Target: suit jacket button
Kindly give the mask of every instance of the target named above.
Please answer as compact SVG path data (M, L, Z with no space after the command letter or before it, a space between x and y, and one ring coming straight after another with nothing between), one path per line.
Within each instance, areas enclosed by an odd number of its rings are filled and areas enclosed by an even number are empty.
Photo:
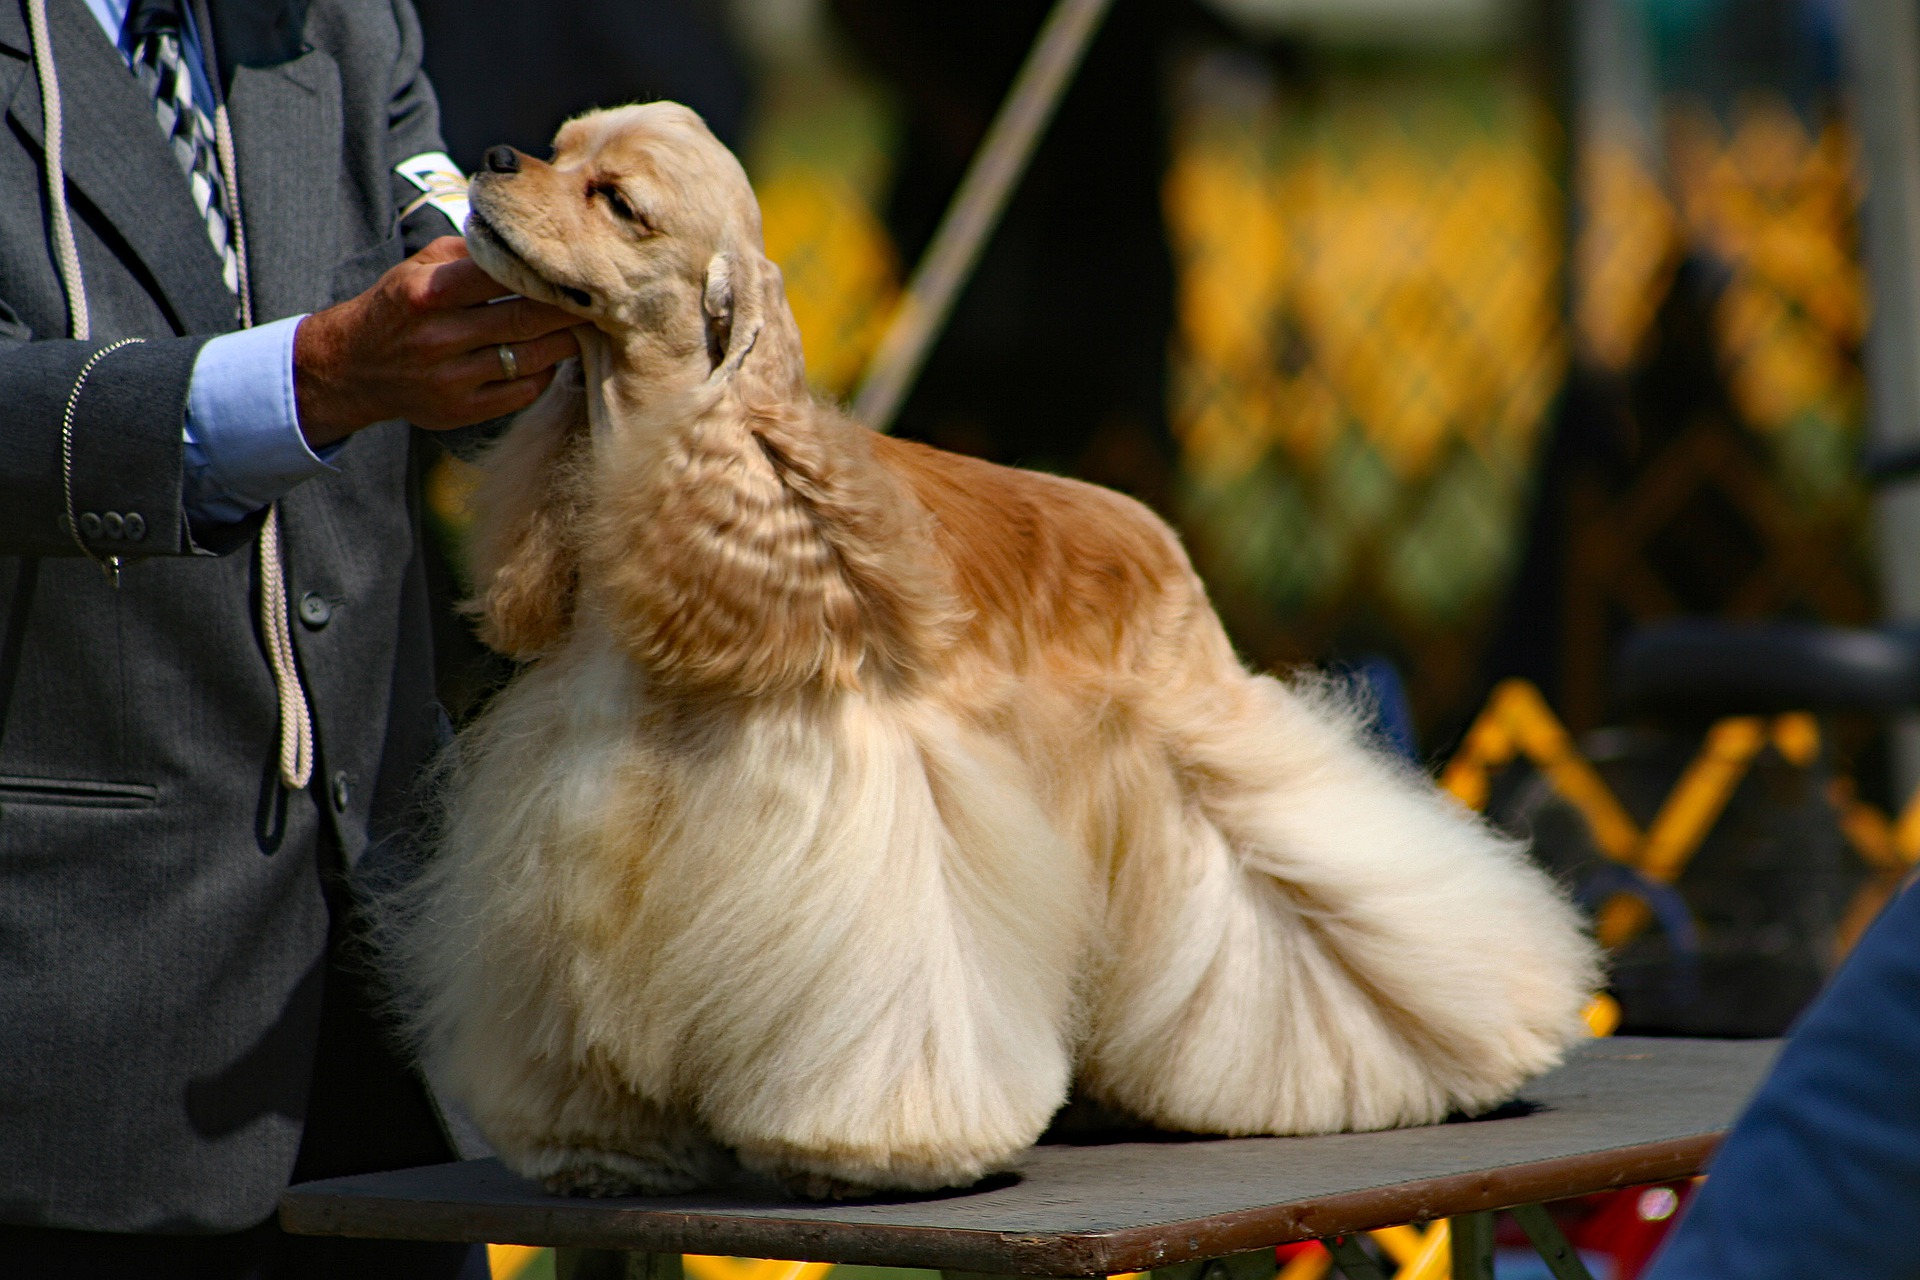
M79 522L82 534L89 539L99 539L103 534L104 529L102 520L98 513L91 512L84 512L79 517Z
M336 812L344 813L348 809L351 799L351 788L349 776L346 771L338 771L333 777L331 784L331 798Z
M100 516L106 537L113 540L119 540L124 536L125 528L125 522L123 516L119 513L110 511Z
M140 512L129 512L124 517L124 530L125 536L129 541L143 541L147 531L146 522Z
M316 631L325 627L331 619L331 607L328 601L318 593L310 591L304 594L299 601L298 612L301 621L308 629Z

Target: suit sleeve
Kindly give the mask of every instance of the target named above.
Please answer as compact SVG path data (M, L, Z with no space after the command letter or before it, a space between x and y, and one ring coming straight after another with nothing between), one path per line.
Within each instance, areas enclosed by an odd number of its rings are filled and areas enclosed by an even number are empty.
M397 208L403 208L421 193L391 168L402 161L419 154L446 150L440 131L438 102L422 65L422 31L411 0L391 0L401 41L389 97L388 118L388 166ZM405 253L413 254L435 238L463 233L447 216L430 204L417 209L402 222Z
M182 512L183 424L190 376L204 337L165 337L114 347L110 342L37 339L4 299L0 303L0 555L79 555L81 551L66 521L69 497L78 535L95 555L133 557L195 552Z

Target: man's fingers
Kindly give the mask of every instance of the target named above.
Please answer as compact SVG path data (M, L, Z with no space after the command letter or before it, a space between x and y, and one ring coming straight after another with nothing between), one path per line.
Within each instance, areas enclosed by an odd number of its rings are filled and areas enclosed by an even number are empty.
M478 268L460 237L442 237L392 269L368 292L304 321L296 348L296 378L303 429L313 443L327 443L386 416L403 416L436 430L467 424L525 409L551 381L553 366L579 349L572 331L578 319L556 308L518 298ZM511 360L501 359L503 343L512 351Z
M458 380L479 383L507 383L507 363L501 358L500 346L510 347L516 381L547 370L564 359L578 353L577 340L570 329L524 342L496 343L462 356L454 366Z
M512 291L498 283L469 258L463 256L431 265L417 301L427 307L453 309L474 307L489 300L509 295Z
M560 331L570 330L582 323L579 317L553 306L525 298L521 298L469 310L464 317L472 322L473 345L529 341Z
M465 240L457 235L436 237L413 256L415 261L425 263L439 263L468 257L469 253Z
M481 385L451 401L441 410L429 413L413 413L409 418L417 425L433 431L456 429L521 411L533 403L555 377L552 368L511 382L497 381Z
M555 375L552 367L510 382L492 382L480 388L471 401L475 415L473 421L482 421L520 411L533 403L549 384Z
M547 370L561 361L579 353L578 341L572 329L566 329L526 342L510 344L514 354L516 367L523 376ZM498 352L496 347L495 354L497 362Z
M472 262L465 240L457 236L438 237L413 255L402 267L427 268L425 272L416 272L411 282L417 303L433 307L455 307L466 306L509 292L494 282ZM481 292L490 286L493 292Z

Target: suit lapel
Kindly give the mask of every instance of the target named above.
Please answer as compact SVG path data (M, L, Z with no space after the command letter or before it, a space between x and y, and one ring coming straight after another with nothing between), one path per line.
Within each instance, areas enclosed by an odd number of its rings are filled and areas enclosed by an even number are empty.
M336 62L324 52L310 51L293 60L269 67L236 66L228 99L235 138L236 162L257 319L263 321L324 306L330 301L326 285L339 254L336 236L342 130L340 79Z
M179 168L160 133L149 98L80 0L49 0L48 18L61 94L65 137L63 157L68 182L99 212L147 270L185 333L208 333L234 327L234 302L220 279L220 266ZM20 78L6 112L26 135L43 149L45 136L38 79L30 69ZM20 0L0 0L0 42L27 53L26 28Z

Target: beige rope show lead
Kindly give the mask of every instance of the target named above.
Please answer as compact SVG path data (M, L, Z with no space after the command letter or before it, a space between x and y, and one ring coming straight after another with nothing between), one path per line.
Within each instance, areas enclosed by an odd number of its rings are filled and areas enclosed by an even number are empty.
M53 67L52 45L46 17L45 0L28 0L28 13L34 66L39 84L44 126L44 169L48 192L56 260L68 303L71 337L85 342L90 336L90 317L82 283L78 253L65 193L63 159L63 114L57 79Z
M283 785L292 790L304 789L312 778L314 739L311 711L299 675L291 637L277 503L269 506L258 538L259 620L275 683L279 721L279 774ZM26 0L33 60L40 89L45 131L44 162L56 262L69 310L70 336L82 342L90 338L90 317L65 188L63 157L63 114L44 0ZM244 225L240 217L236 161L227 109L223 101L215 110L216 149L225 189L225 203L237 260L237 295L241 329L253 325ZM90 355L70 392L62 426L63 474L69 530L85 555L104 566L111 586L118 587L118 556L102 562L81 537L72 508L72 428L80 390L96 364L109 352L142 340L124 339Z
M292 645L287 597L280 546L277 504L269 507L259 536L260 621L279 698L279 767L282 784L293 790L304 789L312 776L314 748L311 714L302 688Z
M293 791L306 788L311 779L314 755L312 715L299 674L290 625L288 597L277 502L268 507L258 538L259 620L275 682L279 717L279 770L282 784ZM214 119L217 152L224 183L224 194L238 266L237 285L241 329L252 328L253 320L245 229L240 215L237 166L228 110L224 101L217 106Z

